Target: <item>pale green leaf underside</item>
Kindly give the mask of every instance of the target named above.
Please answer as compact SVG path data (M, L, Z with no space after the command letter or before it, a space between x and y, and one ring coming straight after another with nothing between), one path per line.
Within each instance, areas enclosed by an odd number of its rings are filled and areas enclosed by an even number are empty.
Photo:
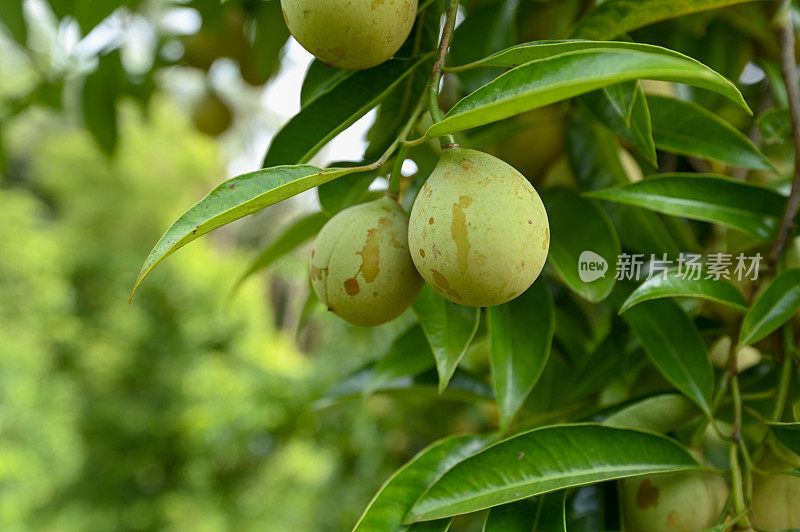
M741 95L732 83L722 76L693 60L658 53L621 49L590 49L570 52L526 63L510 70L459 101L445 116L442 121L432 125L427 132L427 137L435 137L475 127L507 118L526 111L611 85L636 79L648 79L679 82L717 92L730 98L749 111Z
M132 292L137 289L146 275L160 262L181 247L207 233L226 224L341 176L359 170L354 168L324 169L309 165L295 165L269 168L237 176L220 184L204 198L179 217L167 230L149 254L142 267Z

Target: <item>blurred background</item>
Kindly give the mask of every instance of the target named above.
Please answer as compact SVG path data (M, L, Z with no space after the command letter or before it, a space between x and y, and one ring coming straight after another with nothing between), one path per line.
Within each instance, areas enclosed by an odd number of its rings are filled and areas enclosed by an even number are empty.
M249 278L232 298L231 289L262 246L317 201L314 190L192 243L153 273L131 304L127 300L142 261L169 223L217 184L232 175L258 169L272 134L299 109L299 89L311 56L288 37L277 0L138 0L1 0L0 9L0 530L337 530L350 529L376 490L400 464L433 440L450 432L476 429L484 417L478 409L447 400L398 402L385 394L327 405L322 400L336 381L382 354L408 319L371 330L350 327L307 300L307 246L279 261L267 274ZM370 114L339 138L314 162L360 158ZM424 423L432 409L452 420L449 425Z

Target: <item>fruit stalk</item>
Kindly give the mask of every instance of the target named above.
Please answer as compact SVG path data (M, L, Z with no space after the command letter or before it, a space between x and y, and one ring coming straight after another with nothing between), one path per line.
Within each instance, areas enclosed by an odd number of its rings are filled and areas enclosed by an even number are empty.
M452 37L455 24L459 0L451 0L447 11L445 24L440 41L439 48L438 57L433 66L431 77L431 83L429 89L429 107L431 118L434 124L442 120L442 114L439 105L439 88L442 76L442 69ZM443 136L440 140L442 147L455 144L455 140L453 136L448 134Z

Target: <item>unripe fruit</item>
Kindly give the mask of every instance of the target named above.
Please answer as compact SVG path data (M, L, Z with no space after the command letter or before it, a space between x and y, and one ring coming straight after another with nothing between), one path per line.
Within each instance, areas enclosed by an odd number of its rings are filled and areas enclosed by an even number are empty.
M195 126L199 131L212 136L217 136L223 133L232 125L233 119L233 115L229 107L215 93L209 93L201 100L196 104L192 114L192 119Z
M544 206L533 186L511 166L492 156L478 151L452 147L443 150L440 161L418 194L411 213L409 225L409 245L414 262L422 277L440 294L451 301L465 306L492 306L504 303L520 295L534 282L542 270L549 249L549 225Z
M788 474L758 474L753 477L753 495L751 503L752 519L753 526L759 529L770 530L787 530L800 529L800 477ZM768 471L787 470L800 466L800 458L786 449L781 447L766 454L758 463L759 468Z
M721 477L699 473L668 473L623 479L622 484L622 500L623 514L626 532L700 532L714 525L726 502L729 490L727 485Z
M731 345L731 338L726 335L719 338L712 346L709 350L709 357L714 367L722 369L728 367L728 361ZM739 349L736 355L737 372L742 372L759 364L761 360L761 355L759 350L751 346L744 346Z
M366 69L384 62L396 53L410 33L416 16L417 0L281 0L284 17L291 33L302 46L326 64L345 69Z
M319 299L333 312L350 323L362 326L372 326L387 322L401 315L416 298L422 286L422 280L416 270L410 256L407 241L408 218L397 202L385 197L380 199L348 208L335 215L321 230L315 241L312 253L310 272L312 286Z

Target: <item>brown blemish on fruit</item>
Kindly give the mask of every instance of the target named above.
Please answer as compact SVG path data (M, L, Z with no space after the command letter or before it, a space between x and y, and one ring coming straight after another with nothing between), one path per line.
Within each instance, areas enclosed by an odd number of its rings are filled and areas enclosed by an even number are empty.
M543 246L542 249L545 250L548 248L549 242L549 237L550 239L549 233L549 229L547 228L545 228L545 238L543 242Z
M469 253L471 245L468 238L468 234L465 210L471 205L473 200L470 196L460 196L458 202L453 205L452 210L451 235L456 245L459 269L462 274L466 272L469 265Z
M380 270L379 258L380 254L380 235L390 221L389 217L383 217L378 220L378 227L367 230L367 237L363 247L356 253L362 257L362 263L357 273L361 273L367 283L373 282L379 274Z
M315 255L315 250L312 249L311 255L312 259Z
M477 251L473 251L473 261L477 266L482 267L486 265L486 263L487 259L485 255Z
M428 223L429 221L429 225L433 225L434 223L434 219L432 216L430 219L429 217Z
M373 291L373 297L377 297L378 296L378 292L377 291Z
M667 525L672 527L680 525L680 518L679 514L675 511L671 511L668 515L666 521Z
M638 491L637 490L636 504L639 508L644 509L657 506L660 494L659 488L653 485L649 479L644 479L640 485Z
M442 254L441 253L436 245L437 244L432 244L431 248L433 253L434 258L438 257Z
M425 256L425 251L423 249L419 249L419 253L422 258L426 257Z
M312 279L315 280L320 280L322 279L324 274L327 274L327 268L319 268L312 265L311 267L310 265L310 274Z
M463 158L459 163L460 167L465 170L469 170L473 168L475 166L474 162L469 159L465 158Z
M432 276L434 281L437 286L443 290L452 298L459 299L460 301L461 297L460 294L456 291L450 288L449 282L441 273L434 269L431 269Z
M507 298L509 301L515 298L518 294L515 292L510 292L507 296Z
M344 281L344 287L347 294L351 296L357 295L360 291L360 288L357 279L351 278Z

